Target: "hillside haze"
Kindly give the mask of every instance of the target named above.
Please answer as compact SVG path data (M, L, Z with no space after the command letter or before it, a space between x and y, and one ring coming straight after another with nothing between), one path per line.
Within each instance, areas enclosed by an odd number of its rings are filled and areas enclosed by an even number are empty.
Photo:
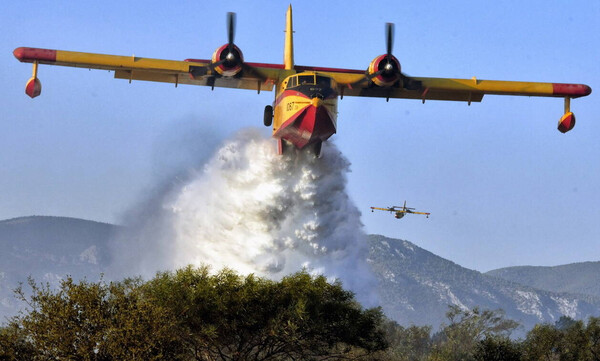
M67 275L71 275L77 279L85 277L92 281L98 280L101 274L110 262L110 256L107 243L116 233L120 227L108 224L78 219L61 217L32 216L0 221L0 321L6 316L14 314L18 306L13 291L20 283L27 283L27 279L30 275L38 282L47 282L53 286L57 286L60 280Z
M524 266L510 267L493 270L485 274L540 289L557 292L565 292L569 293L590 295L600 297L600 262L583 262L564 265L547 267L535 266Z
M376 288L382 306L387 316L404 325L431 325L437 328L444 321L448 305L457 305L463 308L504 309L509 318L519 321L527 329L540 322L553 323L563 315L578 319L600 315L600 298L589 296L543 291L490 275L467 269L433 254L409 242L372 234L368 239L370 252L367 261L378 278ZM56 286L61 278L71 274L75 279L87 278L92 281L98 280L101 274L111 268L112 258L109 251L109 243L125 228L113 225L71 218L53 217L23 217L0 222L0 318L15 314L19 306L15 301L11 291L21 282L26 282L29 275L40 281Z
M390 318L420 325L436 325L445 320L444 316L448 305L456 305L464 309L478 307L485 309L503 309L508 317L519 322L527 329L538 323L546 322L553 323L563 315L578 319L585 319L592 315L600 315L600 300L594 297L544 291L465 268L425 250L407 241L392 239L377 235L370 235L370 262L380 281L379 290L385 312Z

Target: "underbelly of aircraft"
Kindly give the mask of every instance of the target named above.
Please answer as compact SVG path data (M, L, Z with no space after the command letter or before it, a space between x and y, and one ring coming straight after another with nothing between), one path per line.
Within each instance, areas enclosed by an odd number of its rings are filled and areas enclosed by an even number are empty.
M325 106L317 107L309 105L299 111L284 123L273 136L276 138L284 139L293 144L296 148L301 149L318 141L325 141L336 132L335 121Z

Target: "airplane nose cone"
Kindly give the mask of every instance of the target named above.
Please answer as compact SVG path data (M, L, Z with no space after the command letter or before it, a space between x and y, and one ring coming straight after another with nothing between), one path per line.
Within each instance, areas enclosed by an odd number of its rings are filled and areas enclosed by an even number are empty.
M312 97L311 103L314 107L318 108L319 107L323 104L323 100L321 98L315 97L313 99Z

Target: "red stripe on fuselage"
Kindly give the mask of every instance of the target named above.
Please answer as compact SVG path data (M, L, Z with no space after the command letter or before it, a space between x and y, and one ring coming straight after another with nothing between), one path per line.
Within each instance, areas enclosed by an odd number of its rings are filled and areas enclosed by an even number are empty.
M308 101L310 101L310 98L305 94L296 90L285 90L276 98L275 102L275 106L279 105L282 101L282 100L288 96L296 96L304 98Z

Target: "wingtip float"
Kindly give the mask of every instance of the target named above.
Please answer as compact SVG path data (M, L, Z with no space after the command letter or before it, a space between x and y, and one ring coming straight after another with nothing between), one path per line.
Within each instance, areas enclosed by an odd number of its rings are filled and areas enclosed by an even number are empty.
M23 47L16 48L12 53L20 62L33 63L33 74L26 84L25 94L33 98L41 94L41 83L37 75L38 64L44 64L96 69L113 70L116 79L138 80L209 86L248 89L259 92L275 90L274 104L265 106L264 125L272 127L272 134L278 141L280 154L291 145L299 150L310 146L318 157L322 142L337 132L337 102L345 96L415 99L423 101L430 100L462 101L468 103L481 101L484 95L514 95L564 98L565 110L558 124L558 130L564 134L575 126L575 117L570 108L570 99L589 95L592 89L584 84L574 84L462 79L410 77L403 73L399 60L392 54L394 27L392 23L387 23L385 35L386 52L374 58L365 70L303 66L294 64L292 13L290 4L286 16L283 64L246 63L239 47L234 44L235 13L227 13L227 43L219 47L208 60L194 59L178 61Z
M33 73L31 78L27 82L25 88L25 93L32 98L34 98L40 95L42 89L41 82L37 76L38 66L41 63L50 64L56 61L56 50L20 47L13 50L13 55L20 61L33 63Z

